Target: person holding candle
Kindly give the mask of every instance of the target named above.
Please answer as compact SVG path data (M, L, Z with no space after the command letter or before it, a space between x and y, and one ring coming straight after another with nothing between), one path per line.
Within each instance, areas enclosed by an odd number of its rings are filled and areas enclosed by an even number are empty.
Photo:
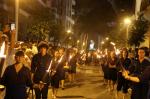
M150 98L147 98L149 85L149 74L150 62L146 59L145 58L145 49L146 48L142 47L138 49L138 59L135 63L134 61L134 65L130 67L130 73L129 71L125 71L124 69L123 75L125 78L131 81L132 81L133 85L132 83L132 88L131 99L148 99ZM131 73L130 74L130 75L127 74Z
M0 66L1 64L0 69L0 76L2 77L6 68L8 67L6 66L9 66L15 63L14 57L16 50L14 48L15 44L15 40L16 30L14 29L15 30L10 30L10 29L7 24L7 28L6 29L6 25L4 25L2 31L0 31L0 47L2 47L3 43L5 45L3 50L3 48L0 49L5 51L4 52L3 55L1 53L0 58ZM0 97L3 98L5 94L5 91L3 91L2 93L1 91ZM7 57L2 57L4 56L2 55L6 56Z
M59 67L61 63L63 57L61 57L60 58L59 53L57 49L54 54L54 58L52 60L52 65L50 70L51 72L51 79L52 93L52 98L56 98L58 89L59 87L59 85L61 78L60 68L59 70L60 67Z
M69 79L70 83L73 83L75 80L76 68L78 64L77 61L77 56L75 52L72 52L69 57L69 62L68 62L70 67L69 70Z
M43 41L42 40L39 44L38 48L39 52L39 53L34 55L31 63L31 69L33 82L38 85L40 86L37 88L35 88L35 91L36 99L47 99L48 93L48 87L50 83L50 77L47 73L48 68L52 58L51 57L47 52L48 46L47 42Z
M59 63L59 67L58 70L59 68L60 78L60 85L62 89L63 91L65 87L64 88L65 78L65 69L64 68L66 57L64 54L65 54L64 51L64 50L65 49L61 48L57 51L59 51L59 57L63 57L62 61Z

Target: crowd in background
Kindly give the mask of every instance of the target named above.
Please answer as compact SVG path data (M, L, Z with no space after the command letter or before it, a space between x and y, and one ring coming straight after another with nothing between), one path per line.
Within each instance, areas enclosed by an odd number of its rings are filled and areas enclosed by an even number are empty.
M54 46L45 41L36 42L26 42L28 43L22 42L15 42L14 37L15 39L15 30L11 32L10 38L4 33L0 33L0 43L1 47L0 52L0 66L1 64L0 71L1 78L0 80L0 84L6 86L1 88L0 95L8 99L26 99L28 95L26 89L27 85L31 90L34 90L36 99L48 99L48 92L49 86L51 86L52 92L52 97L56 99L58 88L65 89L65 82L67 81L72 85L75 81L77 66L84 65L88 66L93 65L101 67L104 75L104 83L107 87L109 92L116 90L116 98L120 99L119 94L123 92L121 99L125 99L126 96L130 89L132 90L131 95L131 99L150 99L150 92L149 83L150 75L149 70L150 72L150 66L149 49L145 47L140 48L135 50L127 50L126 48L120 49L120 53L118 53L114 50L108 51L110 50L104 51L97 50L87 51L83 50L79 51L78 49L74 47L70 48L66 48L58 46ZM2 53L3 48L2 47L4 44L4 53ZM6 55L5 58L1 56Z

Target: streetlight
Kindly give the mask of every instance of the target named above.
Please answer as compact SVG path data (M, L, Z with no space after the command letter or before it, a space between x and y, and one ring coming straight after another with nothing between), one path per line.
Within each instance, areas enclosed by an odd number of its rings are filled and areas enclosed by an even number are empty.
M126 26L126 49L128 47L128 43L129 35L129 27L131 23L131 22L130 18L126 18L124 19L124 23Z
M125 24L127 25L131 24L131 20L129 18L125 18L124 21Z

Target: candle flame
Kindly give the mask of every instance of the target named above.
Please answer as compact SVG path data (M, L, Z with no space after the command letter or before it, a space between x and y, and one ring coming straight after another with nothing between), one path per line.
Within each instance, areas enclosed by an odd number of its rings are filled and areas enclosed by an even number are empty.
M5 52L5 42L3 42L1 47L0 48L0 58L5 58L6 57Z

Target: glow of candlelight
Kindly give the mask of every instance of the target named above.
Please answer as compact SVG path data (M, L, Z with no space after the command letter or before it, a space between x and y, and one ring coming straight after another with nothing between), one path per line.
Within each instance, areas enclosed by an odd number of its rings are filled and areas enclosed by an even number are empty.
M63 57L63 55L62 55L58 62L59 63L62 61Z
M69 60L71 60L72 56L70 54Z
M69 56L69 62L72 58L72 55Z
M49 72L51 68L52 64L52 59L50 63L50 64L47 70L47 72Z
M0 58L5 58L7 56L3 53L5 53L5 42L3 42L1 47L0 48Z

